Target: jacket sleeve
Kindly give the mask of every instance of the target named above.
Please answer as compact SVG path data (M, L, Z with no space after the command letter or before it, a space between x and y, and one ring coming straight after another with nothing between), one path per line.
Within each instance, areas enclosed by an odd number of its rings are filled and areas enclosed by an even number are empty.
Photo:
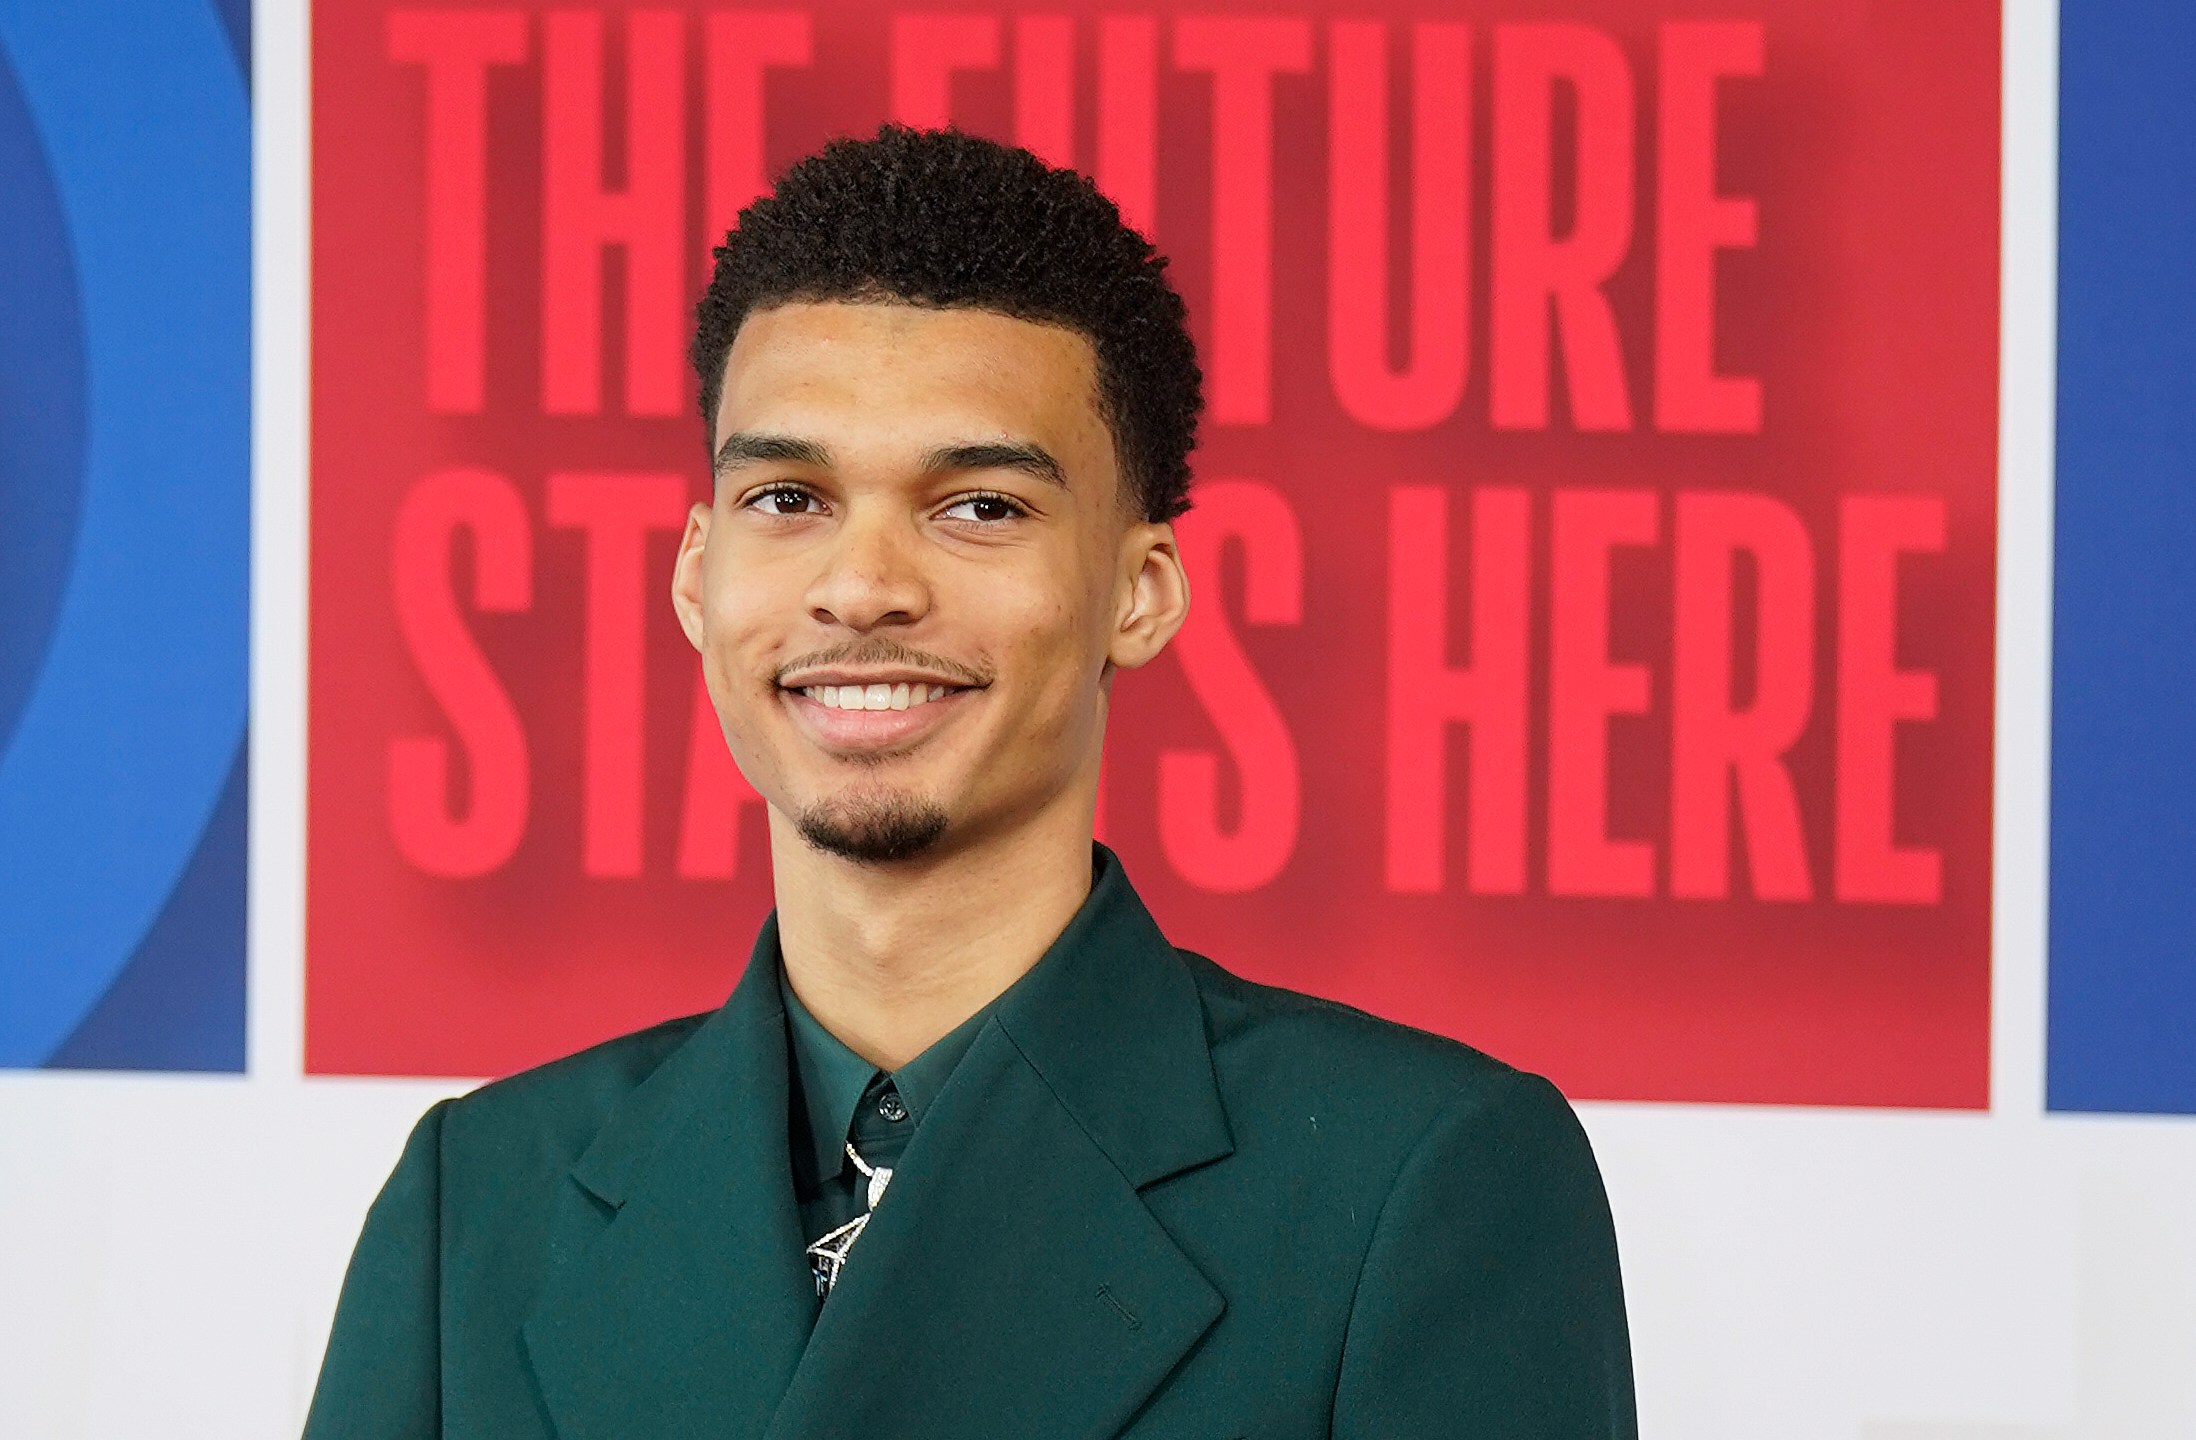
M344 1281L332 1331L304 1431L305 1440L429 1440L440 1435L440 1148L447 1100L431 1108L413 1130L397 1166L370 1209Z
M1476 1088L1435 1121L1406 1160L1376 1222L1353 1302L1340 1369L1332 1431L1335 1440L1634 1440L1637 1434L1628 1336L1613 1228L1603 1186L1585 1135L1560 1092L1540 1078L1509 1071L1489 1091Z

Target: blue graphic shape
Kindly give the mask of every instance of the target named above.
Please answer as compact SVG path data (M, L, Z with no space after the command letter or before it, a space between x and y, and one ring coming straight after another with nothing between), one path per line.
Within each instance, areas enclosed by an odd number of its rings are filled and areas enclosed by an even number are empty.
M251 0L211 0L214 11L221 24L247 95L251 94L252 64Z
M199 847L148 933L110 988L46 1062L48 1068L240 1071L245 1068L246 946L244 905L248 799L248 746L241 745Z
M0 51L0 197L0 275L5 277L6 303L0 305L0 747L4 749L45 657L75 542L81 495L85 381L76 279L59 202L5 53Z
M52 1058L115 985L201 850L245 733L248 680L250 115L236 58L219 18L202 1L0 0L0 39L43 150L75 261L86 372L81 500L73 553L43 658L0 761L0 1066L41 1064Z
M2051 1110L2196 1113L2196 765L2196 371L2196 95L2185 64L2196 48L2196 8L2155 0L2141 4L2065 7L2061 41L2060 277L2047 1094Z

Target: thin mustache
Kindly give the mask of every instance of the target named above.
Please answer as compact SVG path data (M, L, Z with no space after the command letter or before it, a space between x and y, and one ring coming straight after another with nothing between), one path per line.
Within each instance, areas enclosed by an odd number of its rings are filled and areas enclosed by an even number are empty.
M850 643L801 657L778 667L773 676L774 682L782 686L785 677L800 671L842 665L900 666L950 675L964 686L979 687L991 683L991 676L959 662L893 642L868 641Z

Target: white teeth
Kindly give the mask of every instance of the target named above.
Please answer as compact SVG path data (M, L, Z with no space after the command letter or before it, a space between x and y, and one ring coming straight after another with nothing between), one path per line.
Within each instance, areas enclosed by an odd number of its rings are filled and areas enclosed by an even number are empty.
M851 711L902 710L944 698L950 688L944 685L898 684L877 683L865 686L851 685L803 687L801 693L825 707Z

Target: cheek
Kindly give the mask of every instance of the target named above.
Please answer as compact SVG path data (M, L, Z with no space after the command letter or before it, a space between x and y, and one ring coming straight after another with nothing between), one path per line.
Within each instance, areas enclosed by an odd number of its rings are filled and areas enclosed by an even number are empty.
M1010 570L971 575L955 599L954 610L981 629L1001 654L1042 655L1074 636L1079 618L1076 597L1053 580L1046 565L1035 563Z
M1034 587L1010 600L994 595L987 624L997 642L996 655L1024 679L1019 687L1047 736L1073 728L1102 661L1104 624L1095 620L1091 599L1056 586Z
M750 681L758 653L773 648L772 635L783 628L783 605L774 605L773 596L781 589L761 567L742 563L730 555L711 568L704 597L708 651L718 663L739 667L742 679Z
M786 782L782 726L786 720L770 677L783 656L782 633L784 629L767 602L771 587L759 584L753 568L726 563L711 577L703 599L706 627L701 659L708 690L733 758L751 783L767 796L777 796Z

